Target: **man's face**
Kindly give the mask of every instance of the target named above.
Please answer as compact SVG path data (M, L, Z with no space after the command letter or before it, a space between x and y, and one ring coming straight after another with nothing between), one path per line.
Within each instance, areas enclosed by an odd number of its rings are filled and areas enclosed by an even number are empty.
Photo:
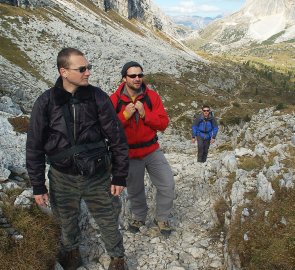
M203 114L205 118L209 116L210 110L210 108L206 107L202 109Z
M91 74L90 71L91 67L88 62L86 58L84 56L76 55L71 55L69 59L69 66L65 68L61 68L60 71L64 81L64 86L76 88L80 86L85 86L89 85L88 79Z
M141 86L143 82L143 73L141 68L139 67L131 67L127 70L127 74L123 79L123 80L128 88L134 91L137 91L141 89Z

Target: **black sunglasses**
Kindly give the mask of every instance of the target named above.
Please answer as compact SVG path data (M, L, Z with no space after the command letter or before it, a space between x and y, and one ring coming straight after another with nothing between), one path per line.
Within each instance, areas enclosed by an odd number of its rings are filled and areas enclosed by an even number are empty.
M211 110L203 110L203 112L209 112Z
M67 68L67 69L79 71L81 73L83 73L87 70L85 69L91 70L92 69L92 65L90 64L86 66L77 67L79 68L73 69Z
M142 78L144 77L144 74L142 73L138 74L126 74L126 76L127 76L134 79L135 78L137 77Z

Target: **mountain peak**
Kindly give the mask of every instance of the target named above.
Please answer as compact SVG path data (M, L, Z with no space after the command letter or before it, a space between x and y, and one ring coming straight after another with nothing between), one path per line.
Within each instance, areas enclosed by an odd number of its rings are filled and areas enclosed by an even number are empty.
M197 39L193 40L188 40L192 47L195 42L197 49L202 48L211 51L225 51L249 45L252 43L259 43L266 42L270 44L293 40L295 37L295 0L247 0L244 6L237 12L220 20L218 20L212 23L202 31Z
M270 16L279 14L283 14L287 17L294 18L295 14L295 4L293 0L247 0L245 5L241 12L247 15L258 17L265 16Z

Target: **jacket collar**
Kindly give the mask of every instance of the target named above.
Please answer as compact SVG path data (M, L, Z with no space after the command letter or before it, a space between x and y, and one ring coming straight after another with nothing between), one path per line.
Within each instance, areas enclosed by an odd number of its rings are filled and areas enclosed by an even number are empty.
M125 101L130 101L131 99L129 95L125 86L126 85L124 81L123 83L120 84L116 92L119 98ZM141 90L136 98L138 100L142 99L144 95L148 94L147 93L147 89L148 89L145 83L143 83L141 89Z
M73 96L81 101L91 99L92 95L90 88L90 84L89 86L80 86L74 94L74 95L68 92L63 88L62 81L61 77L59 77L56 82L53 91L53 95L54 101L56 105L62 105L68 102Z

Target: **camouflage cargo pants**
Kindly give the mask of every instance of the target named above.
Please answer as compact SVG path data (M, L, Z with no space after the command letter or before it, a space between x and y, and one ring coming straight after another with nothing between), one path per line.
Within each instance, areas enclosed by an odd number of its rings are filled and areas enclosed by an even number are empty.
M119 231L117 222L119 213L118 208L119 202L119 198L114 198L110 192L110 176L109 171L102 176L86 177L80 175L76 176L69 175L62 173L51 167L50 168L48 173L50 192L50 201L53 213L57 218L61 227L61 240L64 251L69 251L78 247L80 238L80 231L78 223L78 219L80 210L80 203L82 198L85 202L89 211L99 226L102 238L104 242L108 254L113 257L124 256L123 238Z

